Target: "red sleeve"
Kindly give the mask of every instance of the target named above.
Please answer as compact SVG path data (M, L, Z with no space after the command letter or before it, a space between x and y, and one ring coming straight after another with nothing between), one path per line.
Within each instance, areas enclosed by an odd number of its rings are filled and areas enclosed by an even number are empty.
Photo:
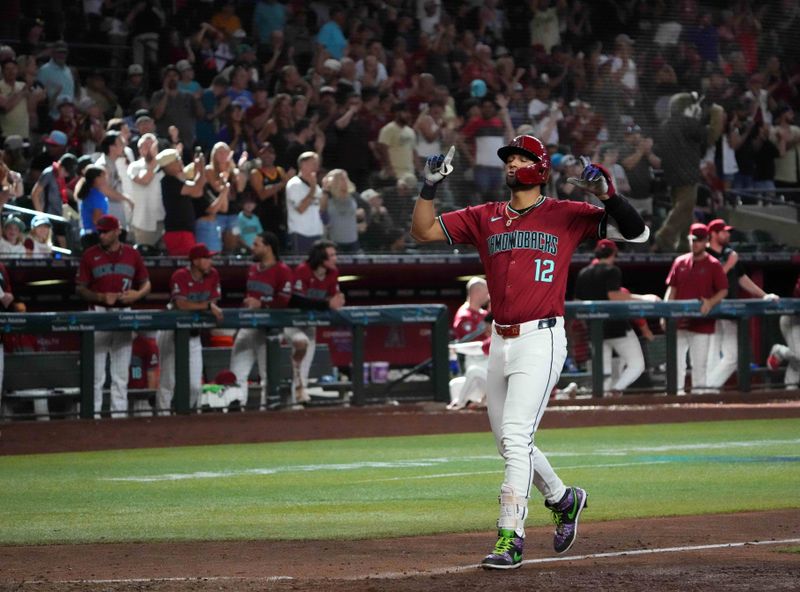
M283 265L281 271L276 276L276 284L274 287L274 297L270 307L273 308L287 308L292 295L293 275L292 271L287 265Z
M667 286L673 287L677 287L676 278L676 273L679 259L676 258L676 260L674 260L668 275L665 282Z
M330 284L328 290L328 295L332 297L333 296L340 292L340 289L338 281L339 274L337 270L333 272L330 272Z
M291 282L292 282L292 292L302 296L305 295L309 287L309 283L310 277L308 273L309 268L304 264L300 264L295 268Z
M11 285L10 276L6 267L4 264L0 263L0 274L1 272L3 277L4 283L4 291L9 293L13 293L12 287Z
M483 213L486 211L486 205L479 206L470 206L460 210L444 213L439 216L438 220L447 238L448 244L471 244L477 246L480 239L480 224Z
M572 225L580 235L579 243L587 239L595 239L604 238L605 232L601 230L602 223L606 215L605 209L587 203L566 201L561 203L567 203L573 216L573 221Z
M170 281L170 287L171 299L174 300L186 299L188 296L188 285L184 271L185 267L175 271L172 275Z
M155 369L159 367L159 353L157 344L155 339L148 339L144 340L143 349L141 358L144 372Z
M79 268L76 280L78 284L88 285L91 283L92 277L91 267L89 261L88 251L83 253L83 255L80 261Z
M149 274L143 260L141 254L137 251L131 248L135 258L135 271L134 278L136 282L137 280L139 286L142 286L145 282L149 280Z
M798 298L800 298L800 277L799 275L793 291L793 297Z

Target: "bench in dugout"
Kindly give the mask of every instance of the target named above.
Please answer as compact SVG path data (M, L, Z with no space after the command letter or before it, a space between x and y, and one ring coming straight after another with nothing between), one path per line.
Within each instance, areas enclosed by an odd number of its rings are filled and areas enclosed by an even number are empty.
M5 353L4 360L3 387L1 417L8 419L20 419L33 418L44 420L51 418L78 416L80 401L80 353L76 351L67 352L27 352ZM137 401L146 401L155 396L155 391L150 389L128 389L128 410L130 414L139 406ZM107 382L104 389L106 398L109 386Z

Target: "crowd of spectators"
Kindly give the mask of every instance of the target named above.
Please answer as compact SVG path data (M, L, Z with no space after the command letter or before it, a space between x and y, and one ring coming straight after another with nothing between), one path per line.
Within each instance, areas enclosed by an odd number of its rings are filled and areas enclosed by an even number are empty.
M581 171L580 155L605 164L652 226L660 223L653 201L688 182L703 187L694 218L712 214L729 189L783 193L793 201L800 186L800 130L792 121L800 100L800 44L793 37L800 15L798 0L701 4L695 1L533 0L529 2L422 0L341 3L262 0L187 1L85 1L70 9L61 3L6 2L0 10L6 41L0 49L0 128L3 138L0 166L0 202L17 207L4 211L0 256L40 256L63 248L78 249L96 242L94 223L107 212L119 218L130 242L142 245L145 252L184 255L195 241L207 244L211 250L232 253L248 250L261 229L277 233L290 253L301 254L321 236L334 240L341 252L402 251L425 158L457 145L456 170L440 190L442 208L457 208L504 196L504 181L497 149L519 133L535 134L547 145L554 167L546 194L561 199L591 199L565 179ZM712 103L725 110L719 133L696 138L699 165L665 138L678 96L689 97L680 114L707 124Z

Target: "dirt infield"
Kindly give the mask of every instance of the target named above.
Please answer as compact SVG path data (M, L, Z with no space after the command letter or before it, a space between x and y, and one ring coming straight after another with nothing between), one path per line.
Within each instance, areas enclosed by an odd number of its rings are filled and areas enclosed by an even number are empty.
M493 542L493 532L363 541L265 541L0 547L0 590L67 591L91 590L128 591L355 591L481 590L485 592L548 589L607 591L718 590L797 590L800 586L800 511L788 510L757 513L582 523L579 540L565 559L552 553L550 528L535 528L528 531L525 566L509 573L487 573L474 567ZM352 409L314 409L306 411L102 421L23 422L0 425L0 455L117 448L481 431L489 430L484 411L445 412L440 403ZM544 416L542 428L734 419L800 417L800 401L746 402L723 404L687 400L685 404L631 405L608 404L552 407Z

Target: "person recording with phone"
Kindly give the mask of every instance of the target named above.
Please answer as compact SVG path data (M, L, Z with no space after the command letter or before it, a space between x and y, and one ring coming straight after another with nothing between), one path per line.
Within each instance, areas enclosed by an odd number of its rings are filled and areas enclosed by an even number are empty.
M196 241L194 232L196 219L194 201L203 197L206 183L206 178L204 174L205 160L201 152L195 159L192 179L187 178L179 152L172 147L157 153L156 160L164 174L161 184L163 203L165 213L164 226L165 232L163 238L169 256L188 256L190 250Z

